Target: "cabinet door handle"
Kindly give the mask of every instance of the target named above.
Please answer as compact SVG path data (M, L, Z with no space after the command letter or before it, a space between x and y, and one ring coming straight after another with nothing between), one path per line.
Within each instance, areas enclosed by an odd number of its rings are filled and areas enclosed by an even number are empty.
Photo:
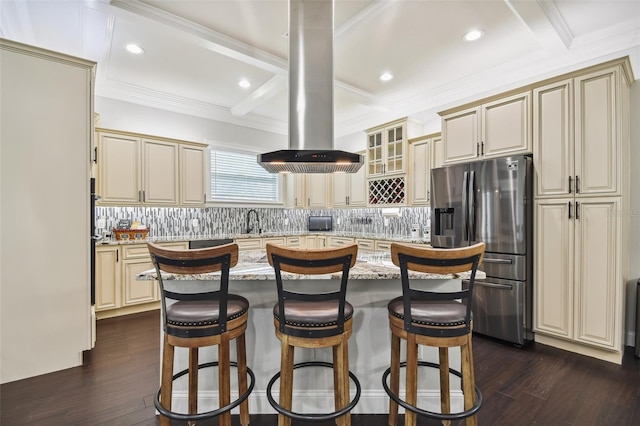
M142 190L142 202L145 202L146 201L146 197L145 190Z
M480 154L480 143L477 143L476 154L476 156L479 156Z
M481 155L484 156L484 142L481 142Z
M142 192L140 189L138 192L138 202L142 202Z
M570 219L572 218L571 211L571 203L569 200L568 205L568 218Z
M298 201L296 196L294 199L294 206L297 206L298 205Z
M576 202L575 209L575 216L576 220L578 220L580 219L579 214L579 206L580 206L579 202Z
M572 176L569 176L568 179L568 192L569 194L572 193Z
M575 192L578 193L580 192L579 178L580 177L576 175L575 178Z
M97 147L94 147L94 164L97 164L98 160L98 152Z
M427 202L430 202L430 191L427 191Z
M346 196L346 205L349 205L349 196Z
M116 262L119 262L119 250L116 250Z

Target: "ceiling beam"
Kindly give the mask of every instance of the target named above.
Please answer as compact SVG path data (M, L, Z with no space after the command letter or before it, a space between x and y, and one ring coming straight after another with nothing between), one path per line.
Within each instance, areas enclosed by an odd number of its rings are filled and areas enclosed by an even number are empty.
M532 1L510 0L504 0L505 3L513 13L532 33L540 43L542 47L551 52L565 52L569 50L574 37L559 11L554 1L544 1L538 0Z

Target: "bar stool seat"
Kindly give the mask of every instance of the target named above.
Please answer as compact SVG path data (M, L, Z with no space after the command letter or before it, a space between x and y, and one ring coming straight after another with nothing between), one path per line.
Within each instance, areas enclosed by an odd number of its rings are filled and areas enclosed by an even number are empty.
M267 397L269 402L278 413L278 426L290 426L291 420L316 421L335 419L337 424L347 426L351 424L350 412L355 406L360 398L361 388L357 377L349 371L348 354L348 339L352 333L352 319L355 308L345 299L349 270L356 262L357 248L355 244L336 249L305 250L289 248L273 244L267 244L267 257L275 272L278 294L278 300L273 309L274 323L276 336L281 342L281 369L270 380L267 387ZM330 413L318 413L305 414L292 412L293 376L293 369L318 366L333 368L335 411ZM339 290L320 293L312 293L286 288L283 282L282 271L297 274L320 274L342 272ZM333 351L333 363L314 361L294 364L294 347L317 348L331 347ZM280 389L279 400L277 403L271 392L276 380L280 380ZM354 382L356 389L354 398L350 399L350 380ZM289 280L291 287L295 286L295 280Z
M155 267L161 291L162 313L164 335L161 380L161 386L153 403L160 414L160 425L167 426L174 420L193 422L219 416L219 426L231 426L230 410L240 405L240 424L245 426L249 425L248 397L254 388L255 374L247 367L246 359L245 331L247 327L249 303L245 297L228 293L229 269L238 262L238 245L231 244L210 248L191 250L172 250L148 242L148 248ZM219 409L198 413L198 372L201 368L218 367L218 387ZM186 281L172 280L170 287L163 278L163 273L189 275L221 271L219 289L211 289L211 284L197 283L195 289L187 290L183 288ZM174 381L187 374L189 379L188 394L188 413L172 412L172 390ZM189 363L188 368L174 374L174 347L189 348ZM214 362L198 363L198 348L218 345L218 360ZM230 367L237 367L239 397L234 401L230 401ZM229 344L233 339L236 343L237 362L231 362Z
M475 383L472 350L472 318L471 307L476 271L484 253L485 243L480 243L473 246L456 249L436 249L411 245L392 243L391 254L393 263L401 268L402 295L388 302L389 325L392 333L391 352L391 366L383 373L382 384L390 398L389 413L389 425L394 426L397 422L399 405L405 408L405 426L415 426L417 415L439 420L447 426L453 420L467 419L467 426L477 425L476 414L482 404L482 394ZM440 387L441 413L429 411L417 407L417 380L418 366L437 368L440 373ZM415 288L409 278L409 270L426 273L447 274L471 271L468 285L456 291L438 291ZM450 381L448 377L452 374L461 378L464 398L464 412L450 413ZM437 347L439 355L438 363L419 361L417 357L418 345ZM449 367L449 352L450 347L461 347L461 372ZM403 401L399 395L399 376L401 366L406 368L406 395ZM406 341L407 361L400 363L400 340Z

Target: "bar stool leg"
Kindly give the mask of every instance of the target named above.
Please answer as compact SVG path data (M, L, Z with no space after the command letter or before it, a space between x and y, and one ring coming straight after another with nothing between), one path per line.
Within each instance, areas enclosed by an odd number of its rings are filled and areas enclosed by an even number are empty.
M395 395L399 395L400 347L400 337L392 332L391 337L391 351L390 374L390 389ZM389 407L389 417L388 422L389 426L394 426L397 424L398 414L398 404L390 398Z
M239 395L244 394L247 390L247 374L246 351L245 333L241 333L236 339L236 346L238 370L238 379ZM248 399L240 404L240 424L243 426L249 426L249 406Z
M450 390L449 367L449 351L447 347L439 347L440 381L441 413L450 414ZM452 422L445 420L442 421L443 426L449 426Z
M288 344L288 336L283 334L281 337L281 367L279 404L284 408L291 411L292 405L292 388L294 356L294 347ZM278 418L278 426L291 426L291 419L279 413Z
M172 398L172 386L173 382L172 377L173 373L174 353L174 347L168 343L168 336L165 332L164 336L162 364L161 395L161 404L166 410L171 410ZM167 417L160 415L160 426L170 426L171 420Z
M230 347L228 338L222 337L218 347L218 367L219 389L219 405L222 407L230 403ZM219 426L231 426L231 414L229 411L220 415Z
M198 372L199 356L198 348L189 348L189 371L188 376L189 380L188 391L188 397L189 413L192 414L197 413L197 409L198 387ZM195 421L190 421L187 423L191 426L191 425L195 425Z
M462 362L461 366L462 372L462 385L464 396L464 406L465 410L472 408L475 402L476 397L475 390L475 384L473 364L472 348L471 343L472 336L470 333L467 337L467 341L461 346L461 354ZM477 419L476 414L467 418L466 423L467 426L477 426Z
M335 406L336 412L350 403L349 385L349 373L348 350L348 335L343 335L339 344L333 347L333 360L334 382L334 394ZM345 415L336 419L336 424L340 426L351 426L351 420L350 413L346 413Z
M417 357L418 347L416 343L416 336L412 333L407 333L407 351L406 384L406 402L411 405L416 406L417 404L417 371L418 361ZM415 426L417 415L409 410L405 410L405 426Z

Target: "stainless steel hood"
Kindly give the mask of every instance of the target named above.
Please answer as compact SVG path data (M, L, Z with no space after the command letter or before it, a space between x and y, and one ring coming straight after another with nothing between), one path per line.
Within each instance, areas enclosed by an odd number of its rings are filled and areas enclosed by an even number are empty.
M334 0L289 0L289 149L276 151L258 155L258 163L269 172L314 173L357 172L364 163L364 156L333 149L334 131L334 100L333 96L334 82L333 52Z

